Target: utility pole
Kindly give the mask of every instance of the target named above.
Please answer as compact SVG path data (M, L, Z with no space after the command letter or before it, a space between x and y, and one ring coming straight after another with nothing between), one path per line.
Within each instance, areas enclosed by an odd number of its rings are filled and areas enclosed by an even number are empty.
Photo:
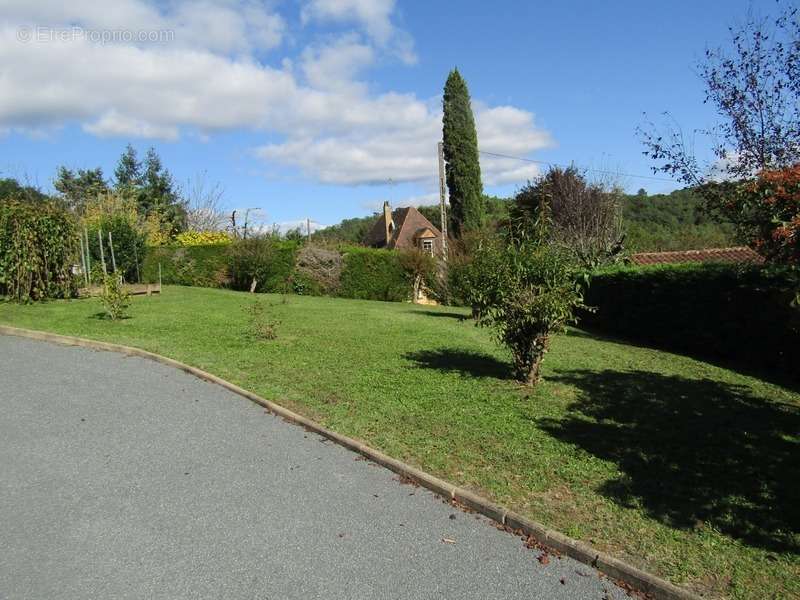
M310 241L311 232L310 227L310 218L307 218L307 240Z
M447 243L448 237L447 222L446 199L445 163L444 161L443 142L439 142L437 147L438 151L439 183L440 210L443 260L447 261Z

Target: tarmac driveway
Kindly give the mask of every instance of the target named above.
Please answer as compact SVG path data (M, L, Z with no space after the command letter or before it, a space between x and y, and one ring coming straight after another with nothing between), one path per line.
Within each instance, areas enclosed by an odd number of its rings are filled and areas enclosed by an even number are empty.
M0 335L0 599L181 598L270 599L442 598L509 599L623 598L626 594L591 568L567 558L542 561L516 537L495 529L487 519L458 511L426 490L399 483L393 474L322 438L273 416L242 397L180 371L143 359Z

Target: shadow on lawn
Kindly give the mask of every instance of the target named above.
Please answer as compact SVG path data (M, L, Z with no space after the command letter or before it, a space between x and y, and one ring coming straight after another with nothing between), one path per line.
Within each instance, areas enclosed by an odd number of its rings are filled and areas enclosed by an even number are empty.
M407 354L403 357L415 363L415 367L437 370L442 372L455 371L464 375L478 378L485 377L493 377L499 379L511 379L510 365L498 360L492 356L487 354L451 348L443 348L435 350L423 350Z
M465 315L457 313L441 312L430 310L414 310L413 313L427 316L436 317L440 317L456 319L460 321L464 321L468 319L468 315Z
M775 551L800 551L800 442L789 438L800 435L800 409L753 395L747 388L709 380L695 380L640 371L571 371L549 379L579 388L579 400L570 407L574 415L543 424L547 433L618 465L622 475L616 480L605 483L600 492L624 506L638 505L659 521L677 528L692 529L706 522L721 532L751 545Z

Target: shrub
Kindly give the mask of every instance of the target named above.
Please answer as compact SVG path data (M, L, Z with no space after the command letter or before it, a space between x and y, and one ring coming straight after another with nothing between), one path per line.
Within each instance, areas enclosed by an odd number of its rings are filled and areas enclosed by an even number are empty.
M68 297L75 292L75 282L71 272L78 243L78 235L74 220L68 212L52 203L46 202L25 202L14 200L4 200L0 205L0 294L18 302L36 301L47 298Z
M249 320L249 333L252 338L256 340L272 340L277 339L277 329L281 322L267 317L263 302L257 301L250 305L247 309Z
M583 323L588 327L609 334L671 350L690 353L711 358L723 358L797 375L800 362L800 312L790 306L797 287L797 272L787 268L750 266L685 264L644 267L619 267L598 272L592 275L586 298L587 304L598 307L597 313L583 315Z
M392 301L404 301L411 297L411 286L399 259L399 253L390 250L352 247L344 250L344 266L341 274L339 294L342 297L371 300Z
M571 254L563 246L524 238L510 240L488 240L477 250L472 266L476 290L472 295L473 308L477 313L479 324L492 327L499 341L508 347L513 356L515 377L526 385L532 386L539 380L541 365L550 343L551 335L564 331L567 324L577 321L575 311L584 307L580 272Z
M227 255L230 269L232 288L240 290L250 290L253 282L257 283L253 291L262 292L289 292L298 246L296 242L281 240L275 236L265 235L246 239L238 240L229 246Z
M292 278L293 289L295 293L303 295L336 295L339 290L343 261L342 256L338 251L307 244L297 252L295 272Z
M231 243L232 239L229 233L222 231L197 231L191 230L179 233L175 237L175 245L183 247L194 246L226 245Z
M106 274L103 279L103 283L100 296L100 300L108 317L112 320L123 319L126 315L126 311L130 304L130 296L123 283L120 276L116 274Z
M112 257L108 235L110 231L113 244L113 261L116 265L118 274L128 281L135 281L140 277L141 267L141 262L146 254L145 236L128 220L122 216L108 216L86 228L92 266L101 266L100 238L102 238L103 248L103 254L108 272L112 272Z
M113 240L114 258L118 271L127 281L136 281L140 276L142 263L146 255L145 232L137 212L135 200L122 194L106 193L86 201L81 223L87 232L92 267L100 267L100 273L102 273L100 246L98 231L102 234L103 251L108 272L112 270L112 257L108 237L110 231ZM91 280L102 281L102 276ZM93 273L97 271L93 268Z

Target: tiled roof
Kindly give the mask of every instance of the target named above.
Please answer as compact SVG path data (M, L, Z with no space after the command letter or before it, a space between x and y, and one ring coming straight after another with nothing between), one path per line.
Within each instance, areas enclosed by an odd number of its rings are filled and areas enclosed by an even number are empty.
M363 240L367 246L405 249L415 247L415 235L426 228L432 233L438 249L441 235L440 231L414 207L396 208L392 213L392 220L395 226L392 232L390 243L386 245L385 221L383 213L379 216Z
M686 263L740 263L761 264L765 259L748 247L731 247L729 248L715 248L698 250L640 253L631 255L631 260L634 264L642 265Z

